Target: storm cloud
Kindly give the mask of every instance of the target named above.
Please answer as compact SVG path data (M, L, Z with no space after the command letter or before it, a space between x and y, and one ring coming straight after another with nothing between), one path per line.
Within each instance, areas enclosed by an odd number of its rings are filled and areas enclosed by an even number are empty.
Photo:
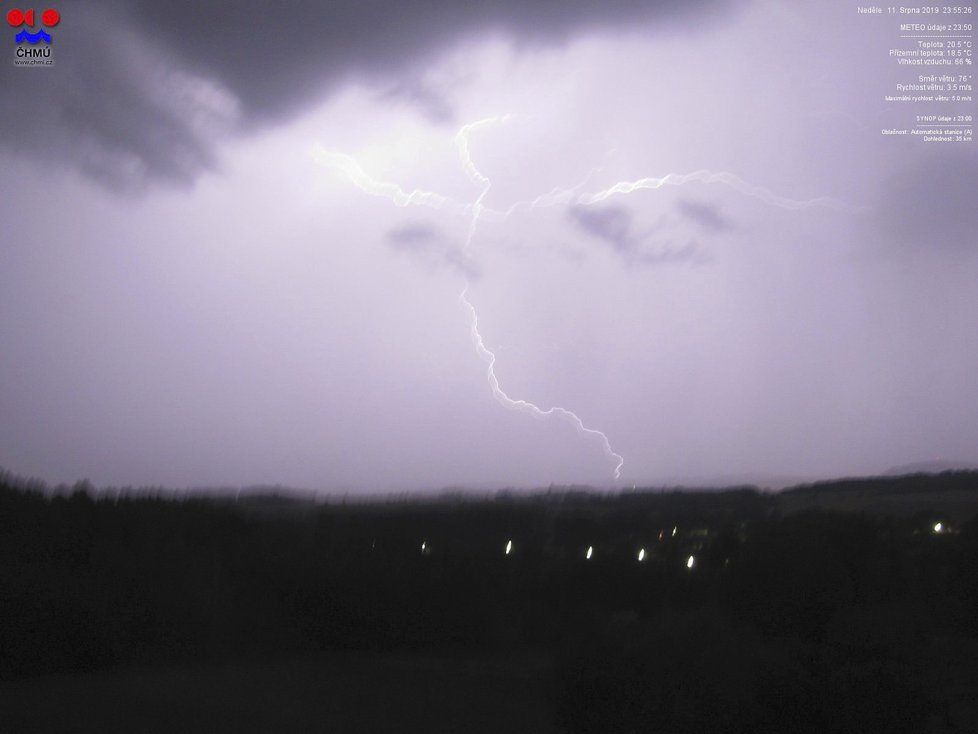
M65 2L52 40L54 67L27 69L0 62L0 216L10 224L0 251L0 466L52 481L174 486L285 485L335 492L570 483L614 487L615 456L624 457L619 486L724 476L828 476L869 472L944 457L976 461L978 262L975 147L879 134L903 112L880 101L895 80L892 27L843 3L568 1L289 3Z
M394 250L410 254L430 268L445 267L471 280L477 280L480 276L480 270L472 257L464 253L461 247L446 234L436 227L427 223L410 222L391 230L386 235L387 244Z
M654 265L687 262L703 258L694 241L688 241L681 245L672 244L656 236L661 227L648 230L637 230L630 211L623 207L613 206L600 208L576 206L569 210L569 218L590 236L610 245L613 251L628 265Z
M440 0L314 2L305 0L278 7L252 0L230 4L217 0L189 4L148 1L132 3L104 2L83 3L70 0L59 6L62 21L54 31L54 49L58 73L24 73L23 69L0 63L0 117L0 144L15 154L77 169L116 189L138 188L155 180L184 186L217 166L219 145L230 137L268 128L324 101L339 85L354 81L378 88L380 94L416 106L430 119L444 124L455 117L446 92L420 78L420 70L437 55L479 36L499 34L527 43L557 45L575 34L638 25L650 33L693 20L701 24L730 6L729 0L698 0L679 4L662 0L614 0L600 4L578 0L493 0L477 3L447 3Z
M719 207L708 202L696 201L681 199L677 205L678 210L681 215L696 223L706 230L714 232L725 232L732 229L732 225L723 215Z

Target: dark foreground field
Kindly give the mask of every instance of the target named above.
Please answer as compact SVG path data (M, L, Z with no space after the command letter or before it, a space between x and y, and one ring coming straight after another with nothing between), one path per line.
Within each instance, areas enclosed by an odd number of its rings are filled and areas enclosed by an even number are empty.
M0 732L152 732L199 731L476 732L961 732L978 730L978 474L960 473L818 485L775 496L746 488L723 492L637 492L611 496L558 492L527 498L327 505L264 496L231 501L163 499L78 486L58 493L9 476L0 477Z
M0 707L4 732L101 732L105 734L196 732L451 732L541 734L557 731L550 702L550 671L545 661L530 658L444 654L343 653L293 658L271 662L159 668L128 668L71 676L50 676L0 685Z

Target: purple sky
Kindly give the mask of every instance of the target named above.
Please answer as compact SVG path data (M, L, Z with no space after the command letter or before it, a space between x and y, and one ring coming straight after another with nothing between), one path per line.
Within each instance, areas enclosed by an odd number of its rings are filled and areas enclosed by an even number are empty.
M275 483L326 491L587 484L611 486L717 478L875 473L896 465L940 459L978 462L978 155L975 144L935 145L880 135L897 114L882 101L894 70L885 53L895 32L847 2L604 2L532 0L294 3L290 12L266 3L205 1L192 3L64 3L52 45L55 67L28 70L0 62L0 215L0 467L57 482L86 477L101 485L219 486ZM491 389L486 359L472 341L466 286L503 397Z

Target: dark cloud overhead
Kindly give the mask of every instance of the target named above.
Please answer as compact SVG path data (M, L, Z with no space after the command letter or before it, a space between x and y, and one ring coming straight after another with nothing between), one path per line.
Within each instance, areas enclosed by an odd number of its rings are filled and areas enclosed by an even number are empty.
M132 188L152 179L189 185L199 173L215 166L215 140L236 123L236 101L216 84L177 65L160 45L128 32L108 6L65 4L60 25L52 32L55 67L48 69L23 69L8 63L0 64L0 82L4 93L0 97L0 143L10 152L30 159L77 169L113 188Z
M611 0L599 3L588 0L487 0L476 3L459 3L442 0L343 0L326 3L303 0L279 7L252 0L230 4L216 0L188 3L163 3L147 0L133 4L130 15L136 25L196 67L209 70L241 99L249 117L278 117L309 103L309 97L340 79L361 75L398 76L445 47L480 32L503 32L517 38L541 42L559 42L582 30L644 25L651 31L667 23L695 17L699 22L732 4L727 0L696 0L680 3L663 0Z
M394 84L380 96L384 99L395 102L402 102L419 110L432 122L438 124L456 123L456 113L448 96L431 85L418 80L409 80Z
M540 43L558 43L579 32L620 27L656 29L685 19L715 17L731 0L699 0L677 3L660 0L614 0L603 3L579 0L493 0L477 3L453 3L442 0L314 2L303 0L286 5L208 0L201 2L66 2L59 5L62 19L55 36L56 67L50 70L27 70L1 64L0 144L19 154L77 168L116 187L130 187L158 179L186 184L214 165L216 144L225 136L282 121L319 102L340 84L354 80L379 85L386 93L419 107L428 118L442 123L454 119L450 104L440 90L417 80L416 70L436 55L477 34L491 32Z

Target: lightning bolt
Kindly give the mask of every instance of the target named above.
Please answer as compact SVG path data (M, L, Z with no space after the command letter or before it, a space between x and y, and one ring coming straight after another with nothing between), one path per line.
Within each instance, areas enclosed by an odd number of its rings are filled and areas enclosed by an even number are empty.
M317 143L313 147L311 152L314 161L326 167L339 171L355 186L368 194L388 198L398 207L425 206L438 209L456 209L466 214L470 207L464 207L437 193L417 189L407 192L396 184L377 180L365 172L357 161L351 156L326 149Z
M467 279L458 299L469 316L470 334L477 353L487 365L487 380L495 399L508 409L526 412L538 418L560 417L572 423L580 434L594 436L600 440L606 456L615 462L614 473L615 480L620 479L624 458L614 451L606 434L599 430L586 427L580 417L572 411L556 406L545 410L529 401L511 398L501 387L494 370L497 356L486 346L478 327L478 316L475 307L467 298L469 284ZM466 255L470 252L477 225L483 210L483 202L491 187L491 181L478 170L470 155L468 137L470 133L481 128L502 123L509 119L509 115L501 117L485 119L462 127L456 135L455 140L463 169L481 190L473 205L467 237L463 248Z
M454 141L462 168L480 192L471 203L460 202L437 193L416 189L408 192L397 184L376 179L366 172L354 158L346 154L328 150L318 144L313 146L312 155L317 162L342 174L355 186L369 195L387 198L398 207L421 206L445 210L470 218L463 253L470 254L479 222L484 219L503 220L516 212L558 206L592 206L615 196L693 183L719 184L729 187L746 196L759 199L769 205L791 210L824 207L843 210L849 207L835 199L824 197L807 200L797 200L781 196L763 187L752 184L732 173L700 170L684 174L669 173L660 177L647 177L631 181L621 181L607 188L591 193L579 193L594 172L589 173L584 182L570 189L557 188L533 199L518 202L503 210L492 209L483 204L493 184L475 165L469 149L469 137L471 133L509 121L512 115L484 119L465 125L456 132ZM496 355L486 345L478 327L478 313L468 297L469 282L466 278L458 301L468 316L471 338L477 354L487 365L487 380L494 398L507 409L521 411L541 419L557 416L573 424L579 434L598 438L607 458L614 463L614 480L620 479L624 458L614 451L607 435L599 430L587 427L575 412L559 406L544 409L529 401L510 397L502 388L495 373Z
M480 192L472 206L471 217L467 236L464 244L463 251L466 255L470 252L478 221L483 211L483 202L491 187L491 181L476 168L470 154L468 140L470 132L489 126L502 123L509 119L509 114L501 117L488 118L463 126L455 136L455 142L463 169L479 188ZM463 297L468 285L466 281L466 287L463 291Z
M525 412L537 418L548 418L554 416L566 419L575 426L579 434L594 436L600 440L605 454L615 462L614 478L619 480L624 460L622 456L614 451L606 434L599 430L586 427L583 422L574 412L558 406L544 410L531 402L519 399L513 399L502 390L494 370L496 355L486 347L478 327L478 316L475 308L467 298L467 283L459 297L459 301L469 314L470 334L477 353L487 364L487 378L493 395L505 408Z
M817 206L839 209L848 209L845 205L837 200L827 197L821 197L809 200L796 200L780 196L763 187L748 183L735 174L727 172L714 172L707 170L700 170L685 174L670 173L660 177L648 177L632 181L623 181L596 193L579 197L577 203L583 205L593 205L618 194L626 194L645 189L658 189L668 185L680 186L692 182L699 182L709 184L720 183L732 188L740 193L763 201L768 204L791 210L799 210Z

